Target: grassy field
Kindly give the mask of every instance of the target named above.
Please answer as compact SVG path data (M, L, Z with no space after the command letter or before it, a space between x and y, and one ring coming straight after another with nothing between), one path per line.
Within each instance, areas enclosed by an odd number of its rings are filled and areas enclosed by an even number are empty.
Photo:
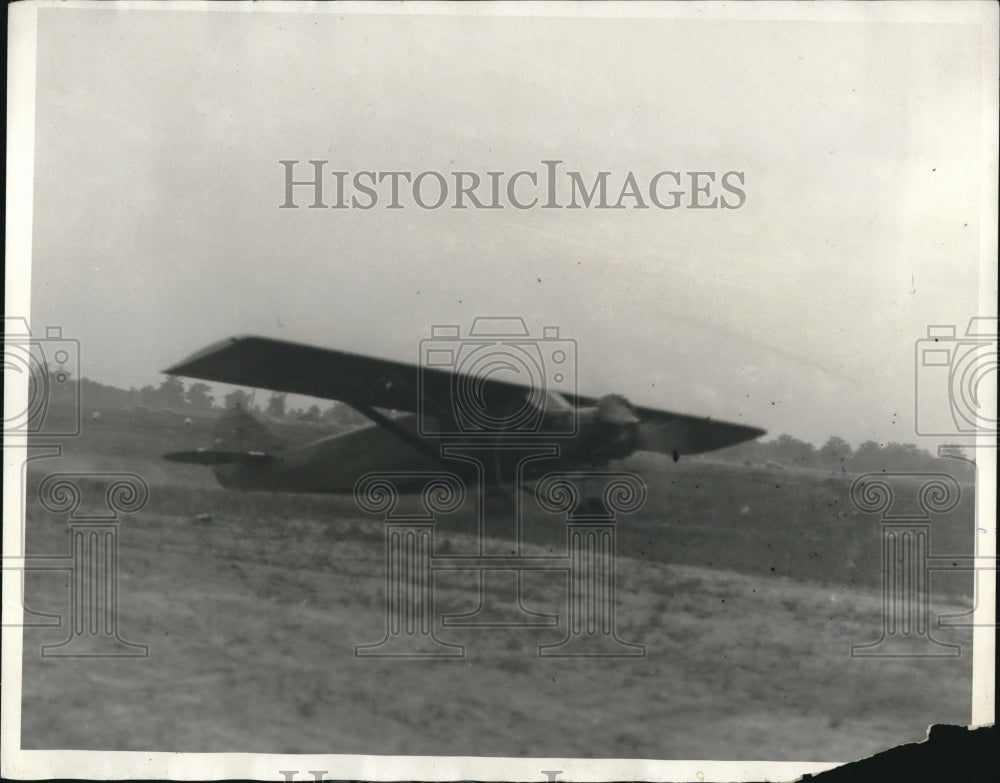
M66 552L66 518L50 514L36 501L37 484L46 473L81 470L137 472L152 486L148 506L123 520L120 537L120 632L125 639L150 645L148 660L53 660L40 657L40 645L61 641L66 629L26 629L21 745L36 748L396 754L847 760L923 737L928 723L969 721L971 634L965 630L935 629L936 639L963 645L966 654L954 660L852 660L849 645L875 641L881 632L879 520L854 511L849 498L850 477L636 458L629 463L651 487L644 509L619 521L618 626L621 639L646 644L645 659L539 659L536 646L561 639L559 628L466 629L440 626L440 614L474 609L477 587L473 573L439 574L435 583L436 623L440 639L466 645L465 659L431 661L358 659L353 645L378 641L384 633L384 535L381 521L358 511L350 498L231 493L215 486L207 470L163 462L157 453L205 444L210 422L148 411L106 412L66 445L63 457L35 462L28 476L27 547L34 554ZM972 552L972 488L967 487L958 509L934 523L932 550L952 554ZM28 574L27 603L34 610L66 613L68 583L63 573ZM562 520L532 507L525 520L528 553L560 552L566 543ZM971 578L942 573L933 577L934 614L957 613L971 608ZM566 586L561 575L540 573L526 576L525 603L535 611L562 612ZM464 507L438 524L436 543L456 553L475 551L474 516Z

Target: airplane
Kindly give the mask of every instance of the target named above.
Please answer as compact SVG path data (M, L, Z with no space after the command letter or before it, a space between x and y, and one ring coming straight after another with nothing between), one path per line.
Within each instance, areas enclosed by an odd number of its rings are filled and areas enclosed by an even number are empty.
M216 423L212 447L164 454L165 460L211 466L220 485L233 490L351 494L362 475L383 470L402 474L445 470L459 476L467 485L506 490L554 471L599 470L638 451L657 452L678 460L683 456L711 451L762 436L764 429L634 405L617 393L597 398L577 395L570 360L567 372L553 373L551 384L536 382L550 368L532 340L472 343L464 358L479 352L479 360L460 361L452 351L445 362L406 363L264 337L240 335L211 345L166 370L164 374L340 401L367 417L370 424L300 445L284 443L247 410L231 410ZM535 383L519 383L505 376L535 375ZM567 350L550 350L548 357L565 360ZM549 456L522 462L533 449Z

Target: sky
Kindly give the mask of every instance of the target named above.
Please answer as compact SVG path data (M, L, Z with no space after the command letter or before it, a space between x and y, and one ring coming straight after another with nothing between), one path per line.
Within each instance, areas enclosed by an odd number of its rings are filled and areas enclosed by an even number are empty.
M914 370L915 345L930 324L964 324L979 312L982 236L983 170L990 143L983 135L982 48L976 25L505 17L433 15L40 9L38 25L31 299L32 329L55 323L80 342L82 375L123 388L161 382L160 371L212 342L234 335L257 334L415 362L433 324L459 324L463 337L477 316L523 316L533 336L552 324L577 345L579 390L590 395L619 392L638 404L746 423L820 444L833 434L847 439L925 443L914 431L915 392L933 379ZM284 160L329 160L329 171L543 171L542 160L559 160L589 180L606 170L617 187L631 170L641 184L661 170L742 172L745 204L730 210L455 209L284 209Z

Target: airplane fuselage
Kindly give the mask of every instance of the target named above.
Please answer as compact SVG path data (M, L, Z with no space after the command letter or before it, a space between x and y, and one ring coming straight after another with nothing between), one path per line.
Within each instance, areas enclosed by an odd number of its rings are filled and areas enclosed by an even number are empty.
M284 492L351 493L359 478L369 473L383 471L398 474L448 471L456 474L468 483L479 483L481 474L486 484L510 484L515 481L520 459L535 457L520 470L523 478L535 478L551 470L595 467L611 459L627 457L634 449L634 438L628 425L609 428L596 420L596 409L579 409L578 430L572 435L551 436L538 433L502 433L492 437L458 433L453 436L428 436L420 433L416 414L409 414L391 418L392 431L381 426L369 425L275 452L262 459L214 466L214 473L220 484L233 490Z

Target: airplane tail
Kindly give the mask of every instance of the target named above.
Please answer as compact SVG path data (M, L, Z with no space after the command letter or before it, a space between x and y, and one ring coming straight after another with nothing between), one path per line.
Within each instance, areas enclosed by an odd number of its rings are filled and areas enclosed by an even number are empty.
M213 441L211 446L193 451L181 451L164 455L165 459L177 462L206 465L259 464L272 460L285 446L284 442L261 422L248 412L238 408L222 414L213 429Z

